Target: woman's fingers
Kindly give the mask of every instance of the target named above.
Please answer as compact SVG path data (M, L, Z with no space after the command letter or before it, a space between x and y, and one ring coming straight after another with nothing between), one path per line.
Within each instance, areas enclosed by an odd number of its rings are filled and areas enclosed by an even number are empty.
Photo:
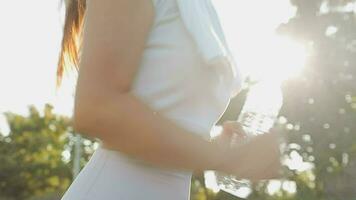
M236 160L232 159L233 160L231 166L234 173L232 173L239 176L242 178L246 178L250 180L255 181L267 179L272 179L280 177L281 166L280 159L281 154L279 150L278 135L275 131L271 133L267 133L263 135L255 136L250 140L246 143L236 146Z
M235 134L240 138L245 138L247 136L240 123L236 121L225 121L222 126L223 128L223 133L231 135Z

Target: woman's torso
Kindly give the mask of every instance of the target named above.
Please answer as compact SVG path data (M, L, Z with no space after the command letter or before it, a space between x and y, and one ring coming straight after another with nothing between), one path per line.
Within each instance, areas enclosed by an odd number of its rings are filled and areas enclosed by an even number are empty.
M180 18L178 7L175 0L156 0L156 13L155 22L152 30L148 38L146 48L144 52L141 65L139 69L134 83L133 92L154 109L179 124L197 133L206 138L209 138L209 132L211 128L217 121L226 109L230 99L229 88L221 82L220 83L216 73L212 67L204 65L192 39L186 30L183 23Z
M228 88L218 81L217 76L213 70L204 65L192 39L186 30L180 18L176 0L152 0L155 7L155 16L154 23L146 44L141 63L134 81L133 93L159 113L170 119L186 129L207 139L210 137L210 130L225 110L230 100ZM61 200L118 199L139 199L154 200L163 199L180 200L189 199L190 183L192 172L158 168L132 158L120 152L106 149L100 145L87 164L74 181Z

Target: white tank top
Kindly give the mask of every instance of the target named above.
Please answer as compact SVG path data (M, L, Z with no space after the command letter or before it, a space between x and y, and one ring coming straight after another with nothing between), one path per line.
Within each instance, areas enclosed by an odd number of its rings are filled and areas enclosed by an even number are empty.
M198 51L191 37L186 30L179 15L179 11L175 0L154 0L156 14L152 30L148 38L146 48L134 83L133 92L154 109L184 127L206 138L210 138L209 131L225 111L230 100L230 90L225 84L218 79L218 76L214 69L204 66L202 58L198 55Z

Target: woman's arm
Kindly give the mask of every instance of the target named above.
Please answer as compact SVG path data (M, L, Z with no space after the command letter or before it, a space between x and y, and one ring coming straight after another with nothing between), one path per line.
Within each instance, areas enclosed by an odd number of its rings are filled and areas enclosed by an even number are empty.
M89 0L87 7L87 20L84 28L82 56L75 97L74 116L74 128L78 132L99 138L106 146L157 165L173 168L196 170L214 169L217 164L223 159L228 146L224 147L209 141L180 127L168 119L156 113L133 94L130 91L133 80L140 62L146 39L150 30L154 16L154 12L151 1L145 0Z

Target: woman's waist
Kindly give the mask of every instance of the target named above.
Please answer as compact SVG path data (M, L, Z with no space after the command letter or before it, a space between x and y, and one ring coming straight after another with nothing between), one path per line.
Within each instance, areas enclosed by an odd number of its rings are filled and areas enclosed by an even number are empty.
M164 116L171 120L172 121L180 127L181 127L194 134L198 135L207 140L211 139L210 138L210 134L211 130L214 125L216 120L216 116L211 116L196 114L180 114L164 113Z
M109 159L111 159L111 163L119 170L118 173L125 173L123 169L129 170L130 172L135 171L138 173L143 173L150 176L154 175L159 176L163 176L169 178L177 178L186 180L190 180L192 175L193 171L189 170L183 170L167 168L157 166L135 157L113 149L106 145L101 143L96 151L97 153L107 154Z

